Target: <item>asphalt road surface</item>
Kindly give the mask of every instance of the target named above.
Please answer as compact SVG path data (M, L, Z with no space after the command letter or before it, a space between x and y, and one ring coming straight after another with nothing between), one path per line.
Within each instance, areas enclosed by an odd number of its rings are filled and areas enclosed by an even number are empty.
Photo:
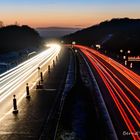
M60 94L60 90L62 90L65 83L65 79L67 74L67 68L69 64L69 54L67 49L61 49L61 52L59 47L54 47L48 49L37 56L32 58L23 64L1 76L3 80L2 79L1 86L1 93L0 100L1 98L0 107L0 140L27 140L29 139L38 140L43 131L45 126L48 119L48 116L51 117L51 112L57 100L58 94ZM43 73L43 89L36 89L36 84L40 78L39 79L38 72L38 65ZM12 114L13 108L13 94L15 94L17 100L18 114ZM25 87L27 82L29 83L30 94L31 98L26 99ZM18 85L15 91L9 88L12 87L12 83L14 86ZM20 80L16 85L14 78ZM50 72L48 72L48 65L50 65ZM8 91L8 96L3 96ZM57 60L55 59L57 55ZM11 80L10 83L7 82ZM9 87L9 83L11 86Z

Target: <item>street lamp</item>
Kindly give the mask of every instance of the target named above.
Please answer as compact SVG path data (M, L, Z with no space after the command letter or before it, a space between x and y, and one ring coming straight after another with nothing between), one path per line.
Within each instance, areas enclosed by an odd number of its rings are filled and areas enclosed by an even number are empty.
M125 66L129 65L128 62L129 64L128 59L128 55L132 52L129 50L125 51L125 52L121 49L120 50L121 55L122 54L126 54L121 56L123 56ZM130 68L134 67L132 65L134 64L130 63Z
M127 66L127 60L125 60L125 66Z
M123 58L124 60L123 55L123 51L124 53L123 49L120 49L120 54L121 52L120 58Z
M133 63L131 61L130 66L130 68L133 68Z
M121 48L120 53L123 53L123 50Z
M124 54L123 59L125 60L124 63L126 67L127 63L126 56Z
M101 48L101 45L97 44L96 46L97 50Z
M74 45L77 43L74 41L71 43Z
M129 50L126 52L129 54L132 52Z
M73 47L76 43L74 40L72 43L72 49Z
M123 56L123 59L126 59L126 56Z
M133 68L133 63L131 61L130 66L130 68ZM127 50L127 54L130 54L132 52L129 50ZM128 59L128 56L127 57Z

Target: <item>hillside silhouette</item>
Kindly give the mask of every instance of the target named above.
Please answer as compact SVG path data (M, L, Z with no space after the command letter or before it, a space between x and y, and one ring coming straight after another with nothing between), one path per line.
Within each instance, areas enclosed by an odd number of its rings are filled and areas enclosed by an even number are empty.
M100 44L103 50L107 50L111 52L119 53L119 50L122 49L126 50L130 49L132 54L136 55L140 54L140 19L132 19L126 18L123 18L119 19L113 19L109 21L105 21L100 23L100 24L92 26L88 28L81 30L69 35L65 36L62 38L65 42L70 43L73 41L75 41L80 44L91 46L91 45L95 46L96 44Z
M35 29L39 32L40 36L41 36L46 39L51 39L55 38L53 39L57 38L55 39L60 38L65 35L76 32L77 31L81 29L79 28L75 28L61 27L49 27L43 28L45 27L41 28L42 27Z
M8 26L0 28L0 53L4 53L12 51L16 51L24 49L26 49L34 47L39 47L41 42L41 38L37 32L33 29L27 26L28 25L19 26L15 25L11 25L9 26Z

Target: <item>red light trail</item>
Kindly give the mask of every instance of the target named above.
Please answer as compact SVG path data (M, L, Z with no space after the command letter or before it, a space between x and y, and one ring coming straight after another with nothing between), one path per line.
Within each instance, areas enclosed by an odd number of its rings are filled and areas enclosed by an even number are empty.
M140 107L139 105L140 101L140 76L133 72L117 62L106 56L95 50L84 46L78 45L74 45L74 47L79 48L87 58L92 65L92 67L96 70L98 74L101 78L108 91L116 106L120 113L121 117L126 125L130 133L136 134L140 127L140 111L139 113ZM132 136L134 140L138 140L140 139L139 135L130 135Z

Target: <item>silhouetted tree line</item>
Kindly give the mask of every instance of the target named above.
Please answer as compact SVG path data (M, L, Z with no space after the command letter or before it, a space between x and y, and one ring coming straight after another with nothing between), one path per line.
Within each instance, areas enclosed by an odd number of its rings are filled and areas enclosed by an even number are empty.
M135 54L140 54L140 19L135 19L123 18L121 19L113 19L109 21L105 21L97 25L92 26L88 28L78 31L77 32L63 37L62 39L69 43L73 42L71 41L75 41L78 43L89 46L99 44L102 46L102 49L114 52L118 52L120 49L129 50L127 49L133 50L132 53ZM111 37L108 39L106 39L109 36ZM105 39L107 40L105 41Z
M41 38L37 32L33 29L29 27L26 25L21 26L15 25L12 25L8 26L0 28L0 53L2 53L10 51L15 51L23 49L35 47L39 47L41 42Z

